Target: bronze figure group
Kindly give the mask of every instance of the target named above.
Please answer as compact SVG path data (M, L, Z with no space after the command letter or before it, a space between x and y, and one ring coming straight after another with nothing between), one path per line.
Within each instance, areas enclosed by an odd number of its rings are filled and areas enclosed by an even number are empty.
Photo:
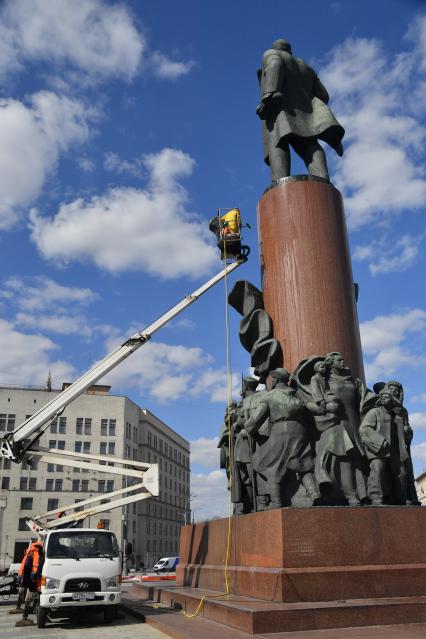
M235 514L240 514L286 506L339 505L419 505L415 487L410 448L413 434L403 402L403 387L395 380L376 384L373 392L351 374L340 353L332 352L325 356L314 356L302 361L291 376L285 368L278 368L270 373L270 390L257 390L258 380L248 377L243 379L240 404L232 403L226 413L218 445L221 450L221 467L226 469Z

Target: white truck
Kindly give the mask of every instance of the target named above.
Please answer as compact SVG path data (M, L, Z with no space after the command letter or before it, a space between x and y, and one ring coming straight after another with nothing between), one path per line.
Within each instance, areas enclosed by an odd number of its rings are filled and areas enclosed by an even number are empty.
M112 621L116 615L117 607L121 599L121 559L118 544L114 534L106 530L70 528L47 532L44 543L44 563L41 582L41 592L36 610L38 628L43 628L48 618L59 616L67 616L71 613L78 613L80 608L103 609L105 621Z
M96 472L126 476L125 487L109 493L103 493L89 499L34 516L28 523L30 528L44 540L45 561L42 573L41 593L36 605L38 626L43 628L48 617L87 606L104 606L105 619L112 619L120 600L121 562L119 549L114 534L108 531L79 528L72 528L89 516L139 501L159 494L158 465L114 457L111 467L111 457L57 449L46 449L38 446L38 441L53 420L57 419L72 401L123 361L151 338L152 334L175 317L204 293L247 260L245 255L234 255L235 260L226 264L220 272L191 294L187 296L144 330L133 335L114 351L108 355L15 429L0 439L0 455L17 463L27 460L33 460Z

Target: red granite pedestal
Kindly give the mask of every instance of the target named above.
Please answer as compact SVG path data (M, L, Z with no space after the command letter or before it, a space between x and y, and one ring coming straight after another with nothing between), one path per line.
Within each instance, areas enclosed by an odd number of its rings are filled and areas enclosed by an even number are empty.
M163 591L162 600L191 611L195 610L202 595L207 597L203 613L206 617L252 634L324 628L422 622L426 620L426 509L401 507L320 507L316 508L287 508L234 517L231 522L231 543L228 573L230 596L218 597L225 589L225 563L228 521L223 519L187 526L182 531L180 551L181 562L177 570L177 588L172 591Z
M328 182L308 179L304 176L294 176L267 191L258 202L258 225L263 294L265 307L273 322L274 336L281 344L284 357L284 366L292 371L301 360L312 355L323 355L332 351L340 351L355 376L364 379L364 373L352 272L342 197L339 191Z

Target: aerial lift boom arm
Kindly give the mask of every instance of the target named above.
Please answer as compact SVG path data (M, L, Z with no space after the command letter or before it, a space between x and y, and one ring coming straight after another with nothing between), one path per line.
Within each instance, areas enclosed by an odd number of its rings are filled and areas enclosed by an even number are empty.
M114 457L54 449L39 448L27 453L31 460L59 464L85 471L99 472L117 476L126 477L125 487L108 493L102 492L82 501L72 503L44 513L37 514L27 521L29 528L35 532L40 533L58 528L67 527L82 521L87 517L112 510L141 500L159 495L159 487L158 464L153 464ZM127 478L132 478L138 483L129 483Z
M63 391L11 432L6 434L0 441L0 455L18 463L23 459L25 453L36 452L30 449L48 426L51 420L61 414L66 406L148 341L154 333L184 310L208 290L228 275L246 261L246 257L237 257L234 262L225 266L222 270L191 294L184 298L159 318L143 330L131 336L120 346L100 361Z

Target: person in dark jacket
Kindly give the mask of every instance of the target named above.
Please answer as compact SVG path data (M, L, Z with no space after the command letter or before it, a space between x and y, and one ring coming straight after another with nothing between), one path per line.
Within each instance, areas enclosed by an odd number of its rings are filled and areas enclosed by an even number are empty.
M25 602L23 616L22 620L16 622L15 626L29 626L35 623L27 618L34 606L34 598L40 593L41 585L41 577L44 560L43 545L41 541L36 541L31 546L26 557L23 572L22 583L26 590Z

